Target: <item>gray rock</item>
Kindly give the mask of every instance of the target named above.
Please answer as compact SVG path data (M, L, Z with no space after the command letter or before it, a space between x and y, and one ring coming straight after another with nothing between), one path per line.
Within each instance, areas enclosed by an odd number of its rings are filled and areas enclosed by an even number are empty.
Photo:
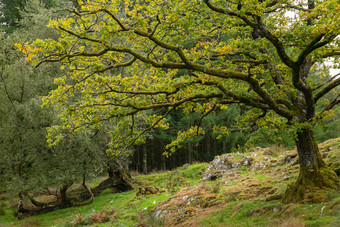
M255 162L255 163L252 168L251 170L252 172L256 170L265 168L267 166L261 161L259 162Z
M207 169L203 175L202 179L205 180L215 180L220 177L222 176L222 172L231 168L232 168L232 166L227 155L222 155L220 156L216 156L209 167Z
M288 163L292 161L296 156L297 158L297 153L292 154L287 155L283 158L283 162Z
M271 160L271 158L266 156L266 157L263 158L263 160L267 162Z
M241 164L239 163L232 163L232 167L235 168L241 167Z
M243 166L250 166L252 161L253 160L249 157L244 157L241 163Z
M236 177L238 176L237 171L233 170L225 170L227 171L223 171L223 180L227 180L227 179Z

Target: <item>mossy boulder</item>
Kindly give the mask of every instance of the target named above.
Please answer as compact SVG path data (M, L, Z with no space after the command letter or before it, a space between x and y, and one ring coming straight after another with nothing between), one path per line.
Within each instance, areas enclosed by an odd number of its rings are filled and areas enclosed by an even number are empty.
M265 155L269 148L265 149L259 148L255 148L249 152L241 154L242 153L232 153L220 155L215 157L211 164L207 169L203 175L202 180L208 180L212 181L222 177L222 179L227 180L231 178L234 179L239 175L239 170L242 167L247 168L253 172L271 166L277 166L277 160L269 156Z
M339 178L340 176L340 138L336 138L324 142L319 145L321 154L322 154L327 165L336 173Z
M157 194L159 191L160 190L156 187L148 186L144 186L146 187L140 187L138 188L139 190L136 195L137 196L146 195L153 194Z
M213 193L206 191L205 187L206 186L202 185L194 188L187 188L183 189L177 193L167 200L159 203L157 205L152 211L154 218L163 220L166 225L167 226L182 225L185 221L211 207L219 205L223 203L221 199L221 195Z

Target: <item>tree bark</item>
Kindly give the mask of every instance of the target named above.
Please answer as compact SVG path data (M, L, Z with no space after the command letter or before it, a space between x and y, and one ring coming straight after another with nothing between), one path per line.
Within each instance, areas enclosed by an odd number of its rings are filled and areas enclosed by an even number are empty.
M113 176L105 180L92 190L86 185L84 180L82 185L87 190L82 193L76 198L72 199L67 196L67 189L73 184L66 184L61 187L59 191L60 195L60 199L53 203L39 203L32 198L29 198L33 204L39 207L38 209L27 209L23 208L23 197L22 193L19 193L19 197L20 199L18 207L18 212L22 214L17 215L19 219L30 216L49 212L58 209L75 206L79 206L86 205L92 202L95 196L99 195L100 193L109 188L114 189L118 192L124 192L133 189L132 183L132 179L129 173L124 171L114 170L111 172Z
M67 189L72 185L70 184L67 184L63 185L60 189L60 193L61 203L69 203L69 199L68 199L66 191L67 191Z
M32 204L40 208L35 209L29 209L23 208L19 203L18 212L18 219L21 219L29 216L38 215L44 213L45 213L58 209L63 208L70 207L73 205L72 204L66 193L67 189L73 184L67 183L61 187L59 191L60 195L60 200L57 201L53 203L40 203L36 201L27 194L25 195L31 200ZM23 197L22 193L19 193L20 200L23 201Z
M188 162L187 163L191 164L192 162L192 146L191 142L188 142L187 146L188 152Z
M90 202L92 203L94 199L94 195L91 190L86 184L86 179L84 174L83 182L82 185L89 194L90 196Z
M144 143L143 150L143 174L148 174L148 170L147 166L148 168L147 161L147 147Z
M317 143L315 139L313 131L310 129L305 128L298 132L296 140L295 140L299 157L299 161L300 167L299 176L294 184L288 185L287 189L283 198L283 202L287 203L290 202L322 202L325 198L319 193L314 193L324 189L339 189L340 186L339 179L333 170L332 170L325 164L319 151Z
M23 196L21 192L20 191L18 195L19 195L18 210L18 212L26 211L25 210L23 206L24 202L23 204Z
M122 192L128 191L133 189L132 183L132 179L128 172L124 172L117 170L112 172L113 176L107 179L102 182L96 187L94 189L90 189L93 196L94 197L98 195L105 190L111 188L109 189L114 189L117 193ZM88 191L82 193L76 198L77 202L81 202L90 198L90 195Z

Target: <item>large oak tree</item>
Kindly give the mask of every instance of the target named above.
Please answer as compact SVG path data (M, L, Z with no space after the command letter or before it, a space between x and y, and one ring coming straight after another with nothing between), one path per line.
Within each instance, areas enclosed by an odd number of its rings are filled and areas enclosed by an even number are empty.
M321 84L313 78L329 73L325 62L332 61L332 67L339 67L340 43L340 3L336 0L281 0L240 0L236 1L222 0L163 0L159 1L143 0L111 0L78 1L80 8L76 10L69 10L69 16L49 24L61 34L59 41L49 40L36 40L34 45L18 45L27 55L27 59L32 60L39 65L44 62L60 62L72 72L55 81L60 86L46 99L46 103L55 103L63 111L64 127L76 130L84 126L100 126L100 122L117 118L110 149L119 153L131 144L141 142L147 129L158 126L166 127L165 117L170 111L179 108L200 113L203 117L214 112L216 108L221 109L235 103L250 107L244 117L257 123L249 125L255 130L259 127L280 127L291 132L294 137L299 155L300 173L295 184L289 186L284 197L284 202L305 200L309 193L320 188L339 189L339 179L326 165L322 159L313 132L313 126L330 113L332 108L339 103L338 95L323 108L317 108L323 101L325 96L336 89L340 83L340 77L334 77ZM185 132L179 132L178 139L169 145L173 147L180 146L180 142L191 136L205 132L197 124ZM51 128L51 135L58 132L58 128ZM216 130L225 131L225 128L216 126ZM161 109L157 112L150 112L151 109Z

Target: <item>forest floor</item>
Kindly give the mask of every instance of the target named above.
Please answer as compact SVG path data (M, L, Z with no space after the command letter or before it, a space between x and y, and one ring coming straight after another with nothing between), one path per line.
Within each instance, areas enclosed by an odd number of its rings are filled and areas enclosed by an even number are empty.
M227 154L218 157L211 163L188 164L171 171L151 173L147 175L133 174L135 190L122 193L114 193L108 189L94 199L94 202L86 206L67 208L19 220L15 216L15 200L8 194L0 196L0 226L82 226L86 225L93 226L229 226L323 226L340 226L340 191L321 191L315 194L308 203L294 204L284 204L280 200L288 184L293 183L297 176L298 170L296 151L285 151L278 146L267 148L255 148L242 153ZM320 144L320 149L327 163L335 169L340 170L340 137ZM221 162L230 167L220 170L216 167ZM99 179L91 185L94 186L104 179ZM49 199L41 196L40 200ZM251 163L244 162L251 159ZM77 192L77 186L73 189Z

